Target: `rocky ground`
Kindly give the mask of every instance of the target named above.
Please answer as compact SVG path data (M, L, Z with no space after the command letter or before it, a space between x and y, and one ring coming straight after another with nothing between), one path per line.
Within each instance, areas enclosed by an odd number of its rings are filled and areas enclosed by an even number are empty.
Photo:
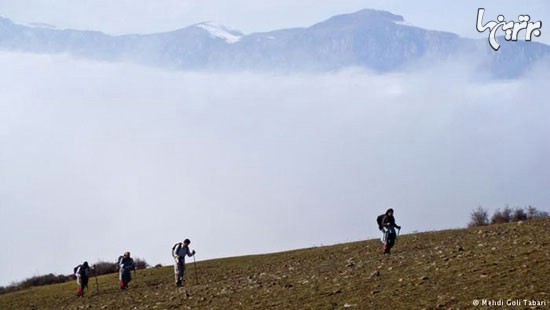
M173 268L169 266L139 270L127 291L119 291L115 275L109 275L91 279L86 298L76 298L74 283L65 283L0 295L0 309L347 309L491 309L491 302L518 303L509 309L525 309L531 308L550 309L550 294L548 282L550 271L550 220L546 219L465 229L422 233L401 236L392 255L381 255L378 239L271 254L229 258L199 262L195 271L193 264L187 264L186 288L176 289L173 283Z

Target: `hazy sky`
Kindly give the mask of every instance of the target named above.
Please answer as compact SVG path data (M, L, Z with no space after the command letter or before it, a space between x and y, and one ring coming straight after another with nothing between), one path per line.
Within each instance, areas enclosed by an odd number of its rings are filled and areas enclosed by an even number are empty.
M377 75L359 71L314 75L231 74L170 72L135 65L102 63L62 56L46 56L0 52L0 241L4 247L0 260L0 285L49 272L67 274L81 261L113 260L127 250L151 263L171 264L170 249L174 242L190 237L200 259L274 251L377 237L375 217L389 207L395 207L397 220L405 233L466 226L470 211L480 205L490 209L532 205L548 212L550 173L550 141L548 92L549 68L541 68L513 81L481 82L466 63L447 64L414 73ZM0 14L19 22L46 22L62 27L97 29L111 33L150 32L173 29L209 19L249 32L308 25L333 15L371 7L394 11L417 25L466 34L475 26L475 6L464 8L459 4L432 4L421 7L395 1L310 1L296 2L146 1L125 1L25 1L0 1ZM543 21L548 20L548 5L542 0L512 6L495 1L487 5L488 13L526 12Z

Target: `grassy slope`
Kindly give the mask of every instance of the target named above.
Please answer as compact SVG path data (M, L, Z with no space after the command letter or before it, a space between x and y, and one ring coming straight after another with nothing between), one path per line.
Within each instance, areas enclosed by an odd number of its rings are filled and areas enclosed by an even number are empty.
M75 282L34 288L0 296L0 309L232 309L329 309L340 308L363 309L421 309L472 308L473 299L525 299L546 300L547 306L540 308L550 308L550 295L548 282L550 273L550 219L466 229L422 233L401 236L392 256L383 256L378 252L379 240L373 240L270 254L210 260L197 263L199 284L196 283L193 265L187 265L187 281L185 290L176 290L173 284L173 268L167 267L139 270L128 291L119 291L115 274L98 277L100 294L96 294L95 278L91 278L88 296L81 298L75 297Z

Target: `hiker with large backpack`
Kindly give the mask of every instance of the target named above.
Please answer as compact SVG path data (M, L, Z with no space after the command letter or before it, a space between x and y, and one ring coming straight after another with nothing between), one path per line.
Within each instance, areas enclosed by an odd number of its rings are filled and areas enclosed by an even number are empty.
M395 229L397 228L400 232L401 227L395 223L395 219L393 215L395 211L390 207L385 213L377 217L377 221L379 228L383 234L382 238L383 246L383 254L390 254L390 252L395 243L397 236Z
M126 289L128 288L128 284L131 280L131 272L132 270L136 270L136 266L133 259L130 256L130 252L125 252L124 255L119 257L118 262L119 271L120 289Z
M76 277L77 285L77 296L79 297L83 297L84 295L84 290L88 287L88 283L90 271L90 268L87 261L84 262L84 263L74 267L73 272Z
M195 250L191 251L189 250L190 239L186 239L182 242L176 243L172 248L172 255L175 261L174 270L176 287L182 287L184 283L185 261L185 255L190 257L195 255Z

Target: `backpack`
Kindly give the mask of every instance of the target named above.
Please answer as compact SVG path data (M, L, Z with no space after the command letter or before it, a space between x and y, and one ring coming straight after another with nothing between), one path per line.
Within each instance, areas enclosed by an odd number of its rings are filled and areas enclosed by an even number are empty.
M120 265L124 256L120 255L122 256L119 256L116 263L115 262L117 272L119 269L120 271Z
M385 214L382 214L377 217L377 221L379 229L380 230L384 229L383 228L383 220L385 216Z
M75 276L77 272L77 270L80 275L84 275L85 271L83 267L82 269L82 265L79 265L73 268L73 273Z
M177 257L176 253L179 249L180 247L181 249L182 243L180 242L175 244L174 245L172 248L172 255L175 259L176 255Z

